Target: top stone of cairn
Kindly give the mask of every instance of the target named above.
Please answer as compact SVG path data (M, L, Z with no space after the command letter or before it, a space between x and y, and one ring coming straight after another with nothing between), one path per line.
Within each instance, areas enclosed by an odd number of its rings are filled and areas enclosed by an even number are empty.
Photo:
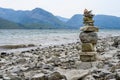
M84 15L83 21L84 27L81 28L81 31L88 32L98 32L98 28L96 27L94 27L94 19L93 21L94 14L93 16L91 9L89 12L86 8L84 11L83 17Z

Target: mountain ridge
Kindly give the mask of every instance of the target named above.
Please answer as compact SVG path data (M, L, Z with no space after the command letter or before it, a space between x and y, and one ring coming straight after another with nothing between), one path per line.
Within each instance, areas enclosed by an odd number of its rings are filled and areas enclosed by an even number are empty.
M11 24L15 28L16 25L16 29L23 29L21 28L28 29L79 29L82 25L83 27L83 15L79 14L77 14L73 15L70 19L59 16L55 16L55 15L45 10L40 8L36 8L32 10L16 10L12 9L0 8L0 12L1 26L5 24L1 23L2 21L6 23L6 27L3 28L9 28L9 24L8 26L7 23ZM109 15L96 15L94 18L95 22L95 26L97 26L100 28L115 29L113 28L117 29L120 29L120 17L113 16ZM2 28L4 27L0 27L0 29Z
M70 19L68 18L63 17L59 16L56 16L58 19L64 22L66 22Z
M32 10L28 11L23 11L21 10L17 11L10 9L8 9L0 8L0 17L7 20L17 23L21 24L25 26L27 27L25 28L33 28L37 29L41 28L39 29L44 28L63 28L65 27L64 23L57 18L51 13L40 8L36 8ZM32 26L34 25L38 25L36 27Z
M94 21L95 26L98 26L99 28L110 29L120 29L120 17L113 16L109 15L96 15L94 18L95 23ZM79 28L82 26L84 26L83 21L83 16L81 14L77 14L71 17L71 18L67 23L68 25L74 27L78 29Z

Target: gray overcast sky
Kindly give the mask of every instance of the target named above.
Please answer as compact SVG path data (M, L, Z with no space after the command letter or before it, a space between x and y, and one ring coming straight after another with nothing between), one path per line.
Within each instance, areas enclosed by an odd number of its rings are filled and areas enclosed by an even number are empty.
M44 9L54 14L55 15L63 16L64 17L68 17L68 18L74 15L75 14L82 14L83 10L86 8L94 11L92 12L95 14L104 14L118 16L120 17L120 0L0 0L0 7L7 8L11 8L17 10L29 10L33 9L37 7Z

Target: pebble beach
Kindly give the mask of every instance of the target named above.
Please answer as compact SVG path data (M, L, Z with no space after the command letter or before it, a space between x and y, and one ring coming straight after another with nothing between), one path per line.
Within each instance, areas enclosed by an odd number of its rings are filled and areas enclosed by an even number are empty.
M75 41L71 42L54 45L49 45L45 46L39 45L40 46L33 44L35 45L25 45L24 48L28 48L23 50L23 46L21 51L21 48L19 46L15 49L13 48L17 46L13 46L11 47L15 50L7 49L5 50L0 52L0 80L120 80L120 36L99 36L98 41L96 46L97 52L97 61L95 62L81 62L80 57L81 47L81 43L77 34L78 38L75 38L74 37Z

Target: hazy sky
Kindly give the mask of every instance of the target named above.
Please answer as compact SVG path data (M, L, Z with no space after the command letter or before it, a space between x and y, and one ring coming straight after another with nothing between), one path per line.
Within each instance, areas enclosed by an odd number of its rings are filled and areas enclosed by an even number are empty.
M120 17L120 0L0 0L0 7L7 8L11 8L17 10L29 10L33 9L37 7L44 9L54 14L55 15L63 16L64 17L68 17L68 18L74 15L75 14L82 14L84 9L86 8L94 11L92 12L95 14L104 14L118 16Z

